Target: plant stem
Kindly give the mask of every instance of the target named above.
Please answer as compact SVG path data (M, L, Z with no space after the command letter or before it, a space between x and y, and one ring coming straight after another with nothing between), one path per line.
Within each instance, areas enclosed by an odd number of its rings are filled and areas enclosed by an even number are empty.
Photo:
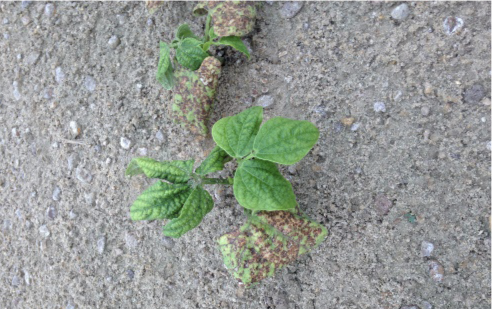
M233 178L204 178L206 177L202 178L202 184L218 184L229 185L233 185Z
M205 33L204 42L208 42L210 38L209 35L209 31L211 23L211 15L209 12L206 18L205 31Z

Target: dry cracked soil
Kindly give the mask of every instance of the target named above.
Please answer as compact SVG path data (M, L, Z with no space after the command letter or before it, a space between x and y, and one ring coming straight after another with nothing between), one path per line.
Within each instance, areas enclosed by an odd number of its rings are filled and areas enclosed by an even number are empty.
M176 241L162 236L162 222L131 222L128 209L138 194L153 182L142 177L125 178L124 171L132 157L145 155L159 160L201 158L214 146L210 139L199 140L173 123L168 109L173 93L162 88L155 79L160 41L171 41L178 24L187 23L197 33L203 30L205 19L192 16L193 2L167 2L151 15L143 2L22 2L0 2L0 308L299 308L406 308L487 308L491 307L490 251L491 137L490 133L491 33L491 2L309 2L301 3L267 2L260 5L255 31L244 39L253 52L250 60L222 46L212 51L225 59L212 122L255 105L265 105L265 119L277 116L309 120L321 130L319 142L299 164L280 170L292 182L300 208L330 231L326 240L317 248L251 290L241 286L225 271L216 239L245 221L231 189L209 188L217 204L197 228Z

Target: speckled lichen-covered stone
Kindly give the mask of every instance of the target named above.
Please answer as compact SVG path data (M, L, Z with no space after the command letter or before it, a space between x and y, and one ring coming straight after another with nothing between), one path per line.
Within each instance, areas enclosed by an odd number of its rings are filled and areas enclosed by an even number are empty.
M201 135L208 135L208 120L212 109L221 68L221 62L213 57L207 57L198 70L192 71L182 67L175 72L176 81L174 89L174 97L171 109L171 114L175 122L180 124L194 133Z
M256 17L256 11L255 2L241 1L208 1L206 4L202 2L197 5L193 11L197 14L202 15L208 10L212 16L212 24L215 34L220 37L227 36L237 36L241 37L251 32L254 28Z

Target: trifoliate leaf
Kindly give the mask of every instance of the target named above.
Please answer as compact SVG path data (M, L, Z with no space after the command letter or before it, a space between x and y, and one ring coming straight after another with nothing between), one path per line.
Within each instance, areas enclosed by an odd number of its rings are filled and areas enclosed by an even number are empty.
M225 266L238 281L248 286L252 285L266 278L273 276L277 270L297 259L300 255L308 252L318 246L327 236L326 228L298 212L296 214L290 211L273 211L271 212L260 212L257 216L253 215L249 216L248 221L237 231L221 236L218 241L220 250L223 256Z
M199 224L207 213L211 211L213 207L213 199L207 191L200 187L196 187L191 193L182 208L178 218L173 219L164 226L163 231L164 235L169 237L178 238L185 233L199 225Z
M156 77L159 82L165 89L169 90L173 88L174 84L174 78L173 69L170 58L170 50L168 45L164 42L160 42L160 57Z
M240 205L247 209L256 210L282 210L291 209L296 206L296 198L290 182L283 177L274 163L257 159L244 161L240 164L235 173L233 189L236 198Z
M193 168L194 160L187 160L183 161L179 160L167 161L157 161L150 158L141 157L132 159L125 173L128 176L143 174L150 178L154 178L163 179L173 183L186 183L190 178Z
M295 120L279 117L275 117L266 122L260 129L255 139L253 148L255 152L255 157L274 162L287 165L293 164L299 161L307 154L317 141L319 136L319 130L311 122Z
M225 37L221 37L217 42L213 42L214 45L225 45L230 46L247 56L249 59L250 55L250 54L247 48L239 37L235 36L229 36Z
M253 142L261 124L263 116L263 107L252 107L234 116L224 118L215 123L212 129L212 135L215 142L219 146L231 156L235 158L241 158L247 155L251 152L253 146Z
M198 69L201 65L204 59L210 56L199 46L203 43L197 39L191 38L185 38L184 40L180 41L179 45L176 51L176 58L179 63L184 67L194 71Z
M208 156L201 164L196 170L196 174L197 173L203 176L217 171L223 170L225 164L233 159L225 152L225 151L218 146L215 147Z
M182 40L188 38L200 39L198 37L194 35L188 24L181 24L176 31L176 39L178 40Z
M189 185L185 184L171 184L160 181L158 181L142 193L136 200L131 207L130 214L132 220L144 220L167 219L177 218L180 210L192 191Z

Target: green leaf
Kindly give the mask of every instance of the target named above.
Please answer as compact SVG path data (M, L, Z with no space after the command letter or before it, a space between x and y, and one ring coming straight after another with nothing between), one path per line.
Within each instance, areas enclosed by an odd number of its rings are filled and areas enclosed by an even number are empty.
M271 212L261 212L256 216L249 216L248 221L238 230L220 237L218 243L226 267L236 279L248 287L266 278L274 275L275 271L294 261L302 254L309 252L320 244L328 234L327 229L319 223L313 221L299 212L295 213L288 211L275 211Z
M275 117L266 122L260 129L255 139L253 148L255 153L255 157L274 162L287 165L293 164L299 161L307 154L317 141L319 137L319 131L314 124L308 121L303 121L295 120L279 117Z
M164 42L160 42L160 57L156 77L159 82L165 89L169 90L173 88L174 84L174 78L173 69L170 58L170 50L168 45Z
M241 158L247 155L251 152L253 146L253 142L261 124L263 116L263 107L252 107L234 116L224 118L215 123L212 129L212 135L215 142L219 146L231 156L235 158Z
M157 161L150 158L140 157L142 158L134 158L130 163L126 171L127 177L144 173L148 178L157 178L166 180L173 183L186 183L190 178L193 168L194 160L190 160L182 161L178 160L168 161Z
M190 186L186 184L170 184L158 181L142 193L136 200L131 207L130 214L132 220L144 220L167 219L177 218L180 210L187 199L191 192Z
M223 150L219 146L215 146L214 148L205 160L201 164L196 170L196 174L197 173L203 176L217 171L223 170L225 164L233 159Z
M284 210L296 207L296 198L290 182L283 177L278 170L277 166L271 162L256 159L254 160L247 160L240 164L235 173L233 189L236 198L240 205L247 209L258 210Z
M250 56L249 52L247 48L239 37L235 36L226 36L228 37L223 37L218 40L220 41L214 42L212 43L215 45L225 45L230 46L244 54L248 57L249 60Z
M169 237L178 238L185 233L199 225L199 224L207 213L211 211L213 207L213 200L209 193L200 187L196 187L191 193L182 208L178 218L173 219L164 226L163 231L164 235Z
M193 71L198 69L204 60L209 55L199 46L203 43L197 39L191 38L186 38L181 41L176 51L176 58L179 63L183 66Z
M194 35L190 28L188 24L181 24L176 31L176 39L178 40L182 40L188 38L200 39L198 37Z

